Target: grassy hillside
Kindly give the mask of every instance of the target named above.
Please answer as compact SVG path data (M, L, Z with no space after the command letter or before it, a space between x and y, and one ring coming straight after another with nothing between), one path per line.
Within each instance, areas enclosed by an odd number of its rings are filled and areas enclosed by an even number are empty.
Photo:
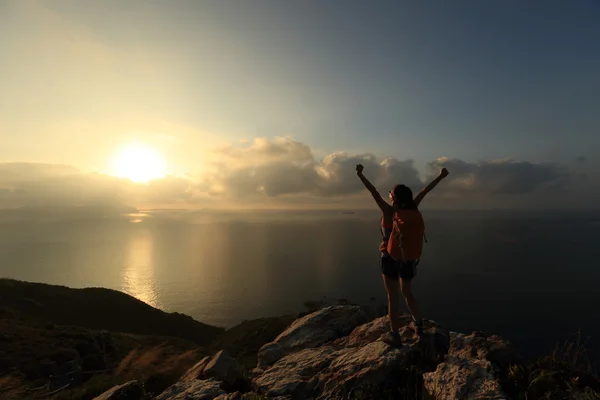
M163 312L121 292L101 288L75 289L59 286L0 279L0 399L30 399L42 397L59 400L90 399L116 384L135 378L144 382L148 393L158 393L173 383L190 367L209 351L206 347L226 330L196 321L182 314ZM61 388L54 396L47 395Z
M101 331L81 327L59 325L21 316L4 308L0 313L0 399L34 399L71 384L49 399L90 399L116 384L122 383L131 378L137 378L149 383L148 390L158 393L173 383L206 352L194 343L184 339Z
M24 317L61 325L74 326L100 330L148 335L176 337L189 340L199 345L204 345L214 340L224 329L212 326L196 321L190 317L179 313L167 313L152 307L145 303L119 291L101 288L73 289L61 286L24 282L7 279L0 279L0 307Z

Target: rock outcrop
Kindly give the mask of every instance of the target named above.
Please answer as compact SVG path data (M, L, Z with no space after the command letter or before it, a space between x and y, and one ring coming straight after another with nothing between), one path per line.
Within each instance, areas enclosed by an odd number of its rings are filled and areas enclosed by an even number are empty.
M190 380L180 381L169 388L156 398L156 400L212 400L218 397L225 396L226 394L222 387L222 383L218 380L212 379L204 380L196 379L194 380Z
M201 376L205 378L212 378L220 380L229 388L235 388L241 386L245 386L245 381L241 369L235 360L228 355L224 351L219 351L205 366Z
M461 399L473 399L502 400L508 398L502 389L497 379L498 374L506 371L510 363L518 360L519 356L511 343L497 336L487 336L479 332L474 332L470 335L451 332L451 345L449 353L434 372L424 374L423 378L425 387L428 393L436 399L442 400Z
M425 335L418 339L413 330L406 326L400 331L405 345L401 348L393 348L379 340L381 335L390 329L385 316L363 324L364 315L359 309L351 306L333 306L322 309L295 322L272 343L263 346L259 355L259 366L254 372L253 385L257 391L271 397L281 396L292 399L325 399L344 398L359 390L364 396L400 385L405 381L411 381L414 366L432 371L448 350L449 344L448 334L435 324L427 322ZM308 340L301 339L308 323L314 331ZM345 311L350 316L345 324L341 323ZM404 315L403 320L408 324L410 318ZM329 324L345 329L333 329ZM280 354L287 354L273 362Z
M93 400L142 400L144 395L143 389L139 382L135 380L133 380L120 385L116 386L97 397Z
M296 320L271 343L264 345L258 353L258 373L271 365L279 359L286 355L300 350L317 347L349 334L358 326L366 322L368 317L361 306L346 306L338 305L326 307Z
M205 368L211 360L211 356L206 356L191 368L182 376L181 380L184 381L192 380L201 379Z
M432 399L506 399L496 376L516 355L511 344L497 337L478 334L466 335L449 332L434 322L424 320L424 334L418 337L410 325L411 317L403 314L401 334L403 344L402 348L394 348L381 341L379 337L389 329L386 316L369 320L361 306L337 305L323 308L296 320L270 343L263 345L258 354L258 365L250 375L244 374L234 359L222 351L197 363L175 384L158 396L157 400L199 399L244 400L263 398L298 400L408 398L421 398L426 391Z
M504 400L508 398L503 392L495 376L491 363L484 360L470 360L454 356L448 356L444 362L439 365L435 372L431 373L425 373L423 378L426 390L436 400L472 399L499 400Z

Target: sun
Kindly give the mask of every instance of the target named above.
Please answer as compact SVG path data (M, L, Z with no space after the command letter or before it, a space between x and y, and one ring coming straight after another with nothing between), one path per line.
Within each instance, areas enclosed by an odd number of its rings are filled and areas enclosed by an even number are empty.
M115 155L111 164L111 171L113 175L124 178L130 179L131 181L141 183L164 177L166 174L166 169L165 162L161 154L155 150L141 143L132 143L120 149Z

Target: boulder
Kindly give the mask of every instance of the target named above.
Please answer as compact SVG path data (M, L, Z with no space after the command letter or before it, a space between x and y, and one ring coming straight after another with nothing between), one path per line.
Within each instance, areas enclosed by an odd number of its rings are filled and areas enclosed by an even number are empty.
M394 348L380 341L375 341L364 346L344 349L338 357L325 369L318 374L318 399L326 399L347 396L354 386L368 383L376 386L383 383L387 377L397 372L406 364L407 354L412 351L412 347Z
M436 372L426 373L423 376L425 389L430 396L437 400L455 400L462 399L485 400L507 400L508 398L502 390L493 370L492 364L487 360L463 358L449 355L444 362L437 366Z
M448 353L450 340L450 336L449 332L433 321L423 320L424 330L423 340L419 344L421 351L427 352L427 356L421 359L418 363L420 367L427 371L433 371L439 363L443 361L443 356ZM389 331L389 321L387 317L380 317L354 329L351 334L347 337L336 340L334 344L346 347L358 347L363 346L379 339L381 335ZM404 343L412 343L417 339L415 331L411 325L412 317L406 314L401 316L401 326L400 333Z
M180 381L170 387L155 399L158 400L212 400L227 393L221 388L221 382L213 379L201 380L195 379L197 380L190 380Z
M337 350L330 346L321 346L323 347L306 349L288 355L279 360L269 369L263 374L253 380L253 384L260 393L264 393L270 397L283 396L291 396L295 399L305 399L309 397L317 383L312 380L318 373L329 365L339 354Z
M249 384L243 376L242 370L235 360L223 351L219 351L212 357L208 356L203 358L183 375L180 381L201 380L212 378L223 383L223 387L228 391L245 390L249 388Z
M326 307L295 321L282 333L273 341L279 343L284 349L297 350L319 346L337 338L350 334L355 327L366 322L367 318L362 308L358 306L339 305Z
M403 348L393 348L379 340L380 335L389 329L385 318L380 318L355 329L346 340L338 340L322 346L304 349L285 355L252 381L256 390L270 397L282 396L293 400L310 398L319 399L345 398L359 386L364 394L365 386L369 386L370 394L377 395L383 386L392 387L412 376L414 367L434 370L437 363L447 351L449 346L448 334L433 326L419 339L411 328L405 327L402 332L404 344Z
M270 342L272 343L267 343L261 347L258 353L258 363L257 368L262 369L271 365L284 356L284 349L282 345L275 342Z
M244 379L241 369L235 360L223 351L218 351L210 360L203 369L202 377L207 378L214 378L225 383L229 387L234 387L241 384L244 380Z
M317 375L319 381L315 398L321 400L336 398L345 398L360 390L362 398L380 398L383 392L396 395L406 388L412 394L417 386L418 377L423 371L434 370L438 363L443 357L449 346L447 336L442 332L433 331L424 333L422 337L416 337L411 328L405 327L401 330L403 338L403 348L393 348L378 339L366 344L362 342L360 346L348 347L341 351L339 356L324 370Z
M192 367L182 376L181 380L187 380L202 379L204 370L206 366L212 358L210 356L206 356L200 361Z
M304 349L317 347L344 336L350 334L355 327L366 322L368 317L360 306L346 305L335 305L322 308L295 321L273 341L280 346L268 344L262 347L258 354L259 362L259 368L264 369L287 354Z
M450 400L467 398L473 399L499 400L508 398L502 390L497 377L499 373L505 373L511 363L519 361L521 357L510 342L495 335L489 336L480 332L473 332L470 336L460 333L450 332L450 348L449 353L434 372L424 374L423 378L426 391L437 400Z
M99 396L95 397L95 400L142 400L144 397L144 392L142 387L138 381L132 380L121 385L113 387Z
M485 359L491 362L498 371L505 372L511 364L520 362L522 358L511 342L496 335L487 335L484 333L476 331L469 335L452 332L450 336L451 340L450 354L465 358Z

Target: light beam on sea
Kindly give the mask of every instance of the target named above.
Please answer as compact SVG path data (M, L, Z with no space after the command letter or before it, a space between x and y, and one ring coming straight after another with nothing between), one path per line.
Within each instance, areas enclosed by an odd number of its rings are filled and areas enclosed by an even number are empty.
M128 251L125 267L123 271L123 291L148 304L158 308L156 288L156 281L154 272L153 251L153 241L151 236L145 233L139 233L131 240Z

